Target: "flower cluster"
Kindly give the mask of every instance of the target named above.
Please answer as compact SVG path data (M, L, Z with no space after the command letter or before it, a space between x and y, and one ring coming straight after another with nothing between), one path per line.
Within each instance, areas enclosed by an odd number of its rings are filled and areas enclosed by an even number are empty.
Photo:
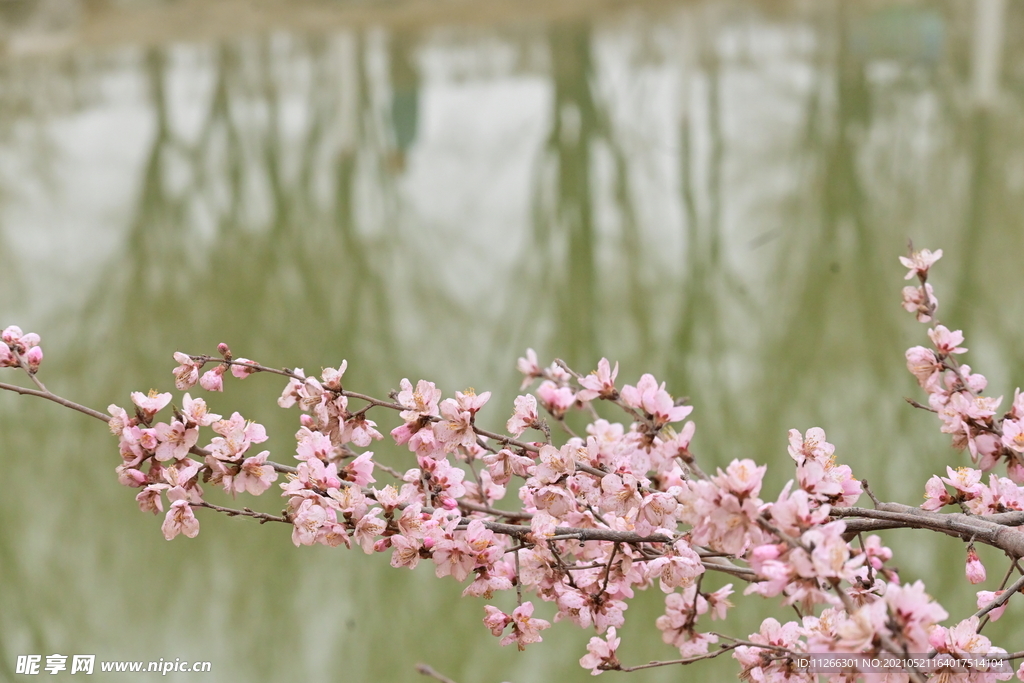
M24 333L18 326L9 326L0 333L0 368L9 367L20 367L23 363L28 371L33 374L37 371L43 358L43 351L39 345L40 339L39 335L34 333Z
M935 323L929 333L933 348L913 347L906 360L956 447L968 449L976 466L930 478L922 510L879 503L871 510L853 507L868 488L837 457L822 428L789 431L788 453L795 465L794 478L775 496L761 496L767 466L739 458L707 475L693 452L692 407L673 398L655 376L644 373L634 385L618 383L619 366L602 357L591 375L579 375L559 360L542 369L532 348L518 362L525 390L539 380L536 390L516 397L509 412L495 415L490 392L458 391L446 398L432 381L403 379L387 401L351 392L342 385L348 362L307 376L303 369L275 369L234 355L225 343L217 346L219 357L174 353L176 389L223 391L223 377L270 373L288 378L277 404L300 410L291 465L275 463L255 447L269 438L263 426L234 413L228 418L209 412L205 401L185 392L178 407L170 393L132 393L133 411L111 404L108 416L51 395L35 377L42 355L38 336L10 326L0 336L0 367L21 367L40 389L1 388L49 397L105 420L119 444L118 480L135 489L140 510L164 515L162 530L167 539L199 534L198 508L289 525L294 545L358 546L365 553L389 553L393 568L432 565L434 573L466 584L462 595L514 603L515 607L484 606L484 624L504 645L537 643L551 622L566 621L596 632L579 664L596 675L608 670L631 670L618 660L619 632L635 593L656 586L666 597L655 627L687 663L731 651L747 681L817 680L797 663L804 652L868 655L934 652L932 672L909 671L884 678L891 682L952 675L946 663L959 655L1005 653L980 634L985 620L999 618L1024 581L977 593L979 613L947 628L947 612L926 593L923 582L905 583L888 563L894 555L878 536L860 533L891 512L906 526L959 534L969 543L964 574L973 585L988 579L971 537L950 527L940 509L953 504L980 518L1024 509L1024 399L1018 389L1008 413L996 415L1000 399L982 396L987 380L956 360L963 352L963 334ZM746 582L743 594L772 598L795 608L800 618L784 623L769 618L745 641L706 629L706 622L726 618L735 584L718 582L713 573ZM900 260L921 284L903 289L904 307L923 322L934 322L938 303L927 277L942 252L922 250ZM281 474L282 515L219 506L207 499L203 485L234 495L264 495ZM408 468L397 470L377 464L370 446L387 438L407 454ZM1005 667L972 671L970 681L1006 680ZM368 414L396 413L399 423L383 434ZM586 430L575 433L566 418L574 412L588 416ZM534 616L535 604L525 594L547 603L551 621ZM599 403L627 416L621 423L604 418ZM856 680L863 672L845 671L827 676L830 681ZM1008 476L982 475L1005 461ZM556 423L569 437L557 441L548 421ZM994 532L977 539L1004 549ZM504 434L480 426L504 422Z

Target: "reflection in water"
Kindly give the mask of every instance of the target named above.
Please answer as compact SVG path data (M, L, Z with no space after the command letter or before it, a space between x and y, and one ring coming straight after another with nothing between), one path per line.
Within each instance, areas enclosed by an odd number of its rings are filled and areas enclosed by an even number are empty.
M898 253L908 239L947 251L936 280L945 322L966 328L975 366L1023 383L1017 292L1024 183L1019 46L1005 45L1002 69L966 68L978 54L969 10L957 3L872 8L708 2L512 29L353 29L63 54L0 60L0 312L45 336L53 380L63 392L98 406L125 401L128 390L168 385L171 350L210 350L220 340L263 362L315 369L350 359L350 384L383 395L403 376L437 378L447 392L472 384L497 391L489 421L501 425L517 385L511 362L527 345L586 370L603 354L622 362L622 380L650 370L697 406L698 445L709 466L744 456L779 464L772 486L785 482L785 429L823 425L845 459L885 497L914 501L926 474L955 459L929 418L900 404L915 388L901 366L903 349L923 336L898 309ZM0 453L12 481L46 481L62 500L51 506L31 490L4 490L0 570L11 590L0 596L0 668L17 652L96 651L100 658L211 658L220 677L276 680L288 674L329 681L342 668L352 680L417 680L411 664L421 658L458 680L585 680L570 653L582 654L586 635L558 627L525 657L499 649L479 623L481 606L425 571L395 573L379 558L290 547L286 534L227 519L206 519L196 540L167 544L110 475L116 457L102 428L3 395ZM267 411L280 386L257 376L248 397L230 389L213 407L266 421L276 458L287 460L293 415ZM627 613L628 661L671 657L652 634L661 597L651 594ZM901 568L913 578L950 545L923 545ZM958 569L932 586L937 595L963 591ZM997 95L973 100L971 79L1003 84ZM1008 34L1024 20L1017 6L1003 6ZM405 456L381 446L380 458L399 465ZM663 669L642 680L673 680L679 672ZM950 612L970 607L949 597Z

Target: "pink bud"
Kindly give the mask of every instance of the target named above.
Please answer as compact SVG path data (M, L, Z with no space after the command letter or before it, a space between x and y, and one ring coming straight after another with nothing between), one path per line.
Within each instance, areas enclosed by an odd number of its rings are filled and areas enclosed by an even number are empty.
M222 376L224 371L222 365L217 367L204 373L199 381L202 388L208 391L223 391L223 381Z
M428 550L432 549L435 542L434 538L428 536L423 539L423 547Z
M392 543L390 538L382 538L373 543L373 548L374 552L383 552L391 547Z
M973 546L969 546L968 550L966 568L966 575L968 580L973 584L978 584L986 581L986 571L977 554Z
M441 501L441 505L447 510L452 510L457 509L458 505L457 501L453 498L449 497L444 497Z
M37 370L43 358L43 352L40 346L31 347L26 354L25 358L31 372L35 373Z
M232 355L229 346L225 343L220 343L217 347L218 352L222 355L225 359L230 360Z

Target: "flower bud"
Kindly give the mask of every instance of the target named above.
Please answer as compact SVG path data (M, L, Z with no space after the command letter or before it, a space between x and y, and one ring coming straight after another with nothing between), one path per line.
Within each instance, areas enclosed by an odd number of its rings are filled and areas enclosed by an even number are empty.
M973 584L978 584L986 581L986 571L975 550L973 545L968 548L966 568L966 575L968 580Z

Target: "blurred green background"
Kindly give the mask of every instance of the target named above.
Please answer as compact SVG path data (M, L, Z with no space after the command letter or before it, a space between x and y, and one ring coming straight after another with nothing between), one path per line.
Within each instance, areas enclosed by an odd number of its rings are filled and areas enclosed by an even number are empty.
M312 371L349 359L346 387L384 396L402 377L435 379L447 394L468 386L496 392L480 421L493 429L505 424L518 388L515 360L529 346L588 371L602 355L621 362L620 383L650 371L695 405L696 449L706 469L742 456L771 464L764 497L772 500L792 473L785 431L823 426L844 462L886 499L917 504L927 475L964 462L929 414L912 410L902 397L921 397L902 359L906 347L925 342L925 330L898 306L906 240L947 253L934 272L942 322L967 332L968 363L990 377L993 396L1024 382L1024 42L1024 6L999 0L908 2L707 1L425 2L105 2L0 0L0 320L43 335L43 378L55 392L98 408L129 404L129 391L172 387L172 351L213 352L222 340L245 358ZM115 478L116 442L99 422L41 401L0 394L0 677L13 680L17 654L92 653L100 660L210 660L212 674L168 675L167 681L422 681L413 666L422 660L461 683L590 681L577 663L591 634L558 623L524 654L501 647L481 624L484 600L458 598L462 587L430 569L392 570L385 556L292 546L287 529L202 513L199 537L168 542ZM920 533L888 534L904 579L922 578L957 620L974 611L962 544ZM218 412L238 411L267 425L274 460L290 461L298 414L275 407L282 381L257 375L209 399ZM629 664L676 657L652 625L664 606L657 588L633 601L627 613L621 656ZM639 682L736 676L730 661L604 677ZM791 615L759 600L721 630L744 637L768 614ZM1018 604L985 634L1012 634L1022 621ZM385 445L377 449L383 461L408 467L408 456ZM268 512L281 509L273 491L251 504ZM990 590L1006 567L989 553Z

